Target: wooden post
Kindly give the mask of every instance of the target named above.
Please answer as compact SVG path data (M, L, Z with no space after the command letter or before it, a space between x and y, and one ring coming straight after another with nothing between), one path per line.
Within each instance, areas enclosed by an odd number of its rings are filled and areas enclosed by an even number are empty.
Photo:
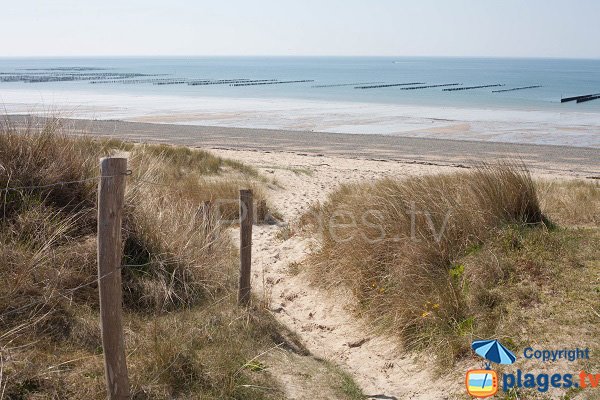
M244 306L248 305L250 301L251 279L251 259L252 237L253 211L252 190L240 190L240 272L239 283L238 304Z
M125 185L127 158L108 157L100 159L100 169L101 175L98 191L98 227L97 250L102 341L105 361L105 369L108 398L114 400L129 399L129 388L122 323L122 296L121 273L122 243L121 233L122 213L124 203Z

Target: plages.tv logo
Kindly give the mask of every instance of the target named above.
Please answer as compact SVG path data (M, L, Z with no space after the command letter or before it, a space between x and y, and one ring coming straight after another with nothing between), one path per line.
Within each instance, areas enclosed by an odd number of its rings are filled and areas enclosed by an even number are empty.
M467 392L469 395L477 398L487 398L495 395L498 391L498 376L496 372L491 369L491 363L504 364L510 365L515 362L516 356L497 340L481 340L479 341L474 341L471 346L475 353L486 360L486 364L485 369L475 369L467 371L465 381Z

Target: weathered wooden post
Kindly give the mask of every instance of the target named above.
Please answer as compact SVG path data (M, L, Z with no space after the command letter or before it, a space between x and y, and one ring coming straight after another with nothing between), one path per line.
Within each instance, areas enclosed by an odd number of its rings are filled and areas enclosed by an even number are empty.
M238 304L244 306L248 305L250 301L251 281L251 260L252 238L253 210L252 190L240 190L240 208L239 212L240 216L240 274L239 281Z
M105 369L108 398L112 400L129 399L129 388L122 323L122 296L121 273L122 245L121 228L125 189L127 165L127 159L120 157L108 157L100 159L100 170L101 174L98 190L98 228L97 247L99 291L102 340L105 362Z

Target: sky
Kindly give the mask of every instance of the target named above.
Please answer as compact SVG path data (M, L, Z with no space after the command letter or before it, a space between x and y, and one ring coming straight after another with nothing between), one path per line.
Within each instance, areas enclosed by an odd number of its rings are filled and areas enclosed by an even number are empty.
M0 57L31 56L111 56L238 55L343 56L455 56L600 58L600 0L252 0L93 0L0 0Z

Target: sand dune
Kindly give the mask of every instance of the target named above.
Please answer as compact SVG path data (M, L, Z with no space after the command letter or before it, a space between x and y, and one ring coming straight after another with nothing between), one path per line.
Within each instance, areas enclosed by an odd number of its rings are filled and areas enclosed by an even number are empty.
M316 156L274 152L269 153L243 150L213 150L217 155L238 160L256 167L274 182L268 185L268 197L284 217L287 225L255 225L253 232L253 286L255 293L282 323L297 333L307 348L315 355L335 362L351 373L366 394L392 396L399 399L443 399L462 390L462 373L449 372L443 379L435 380L429 360L404 352L395 340L377 335L369 324L356 317L351 296L340 289L324 290L308 284L302 271L292 271L291 265L296 267L317 243L315 239L297 232L296 220L312 203L324 200L328 193L340 184L363 180L372 180L386 176L399 178L411 176L460 170L460 167L401 163L326 156ZM538 172L538 176L557 177L556 173ZM236 230L232 235L235 241L239 236ZM466 369L457 367L454 372Z

